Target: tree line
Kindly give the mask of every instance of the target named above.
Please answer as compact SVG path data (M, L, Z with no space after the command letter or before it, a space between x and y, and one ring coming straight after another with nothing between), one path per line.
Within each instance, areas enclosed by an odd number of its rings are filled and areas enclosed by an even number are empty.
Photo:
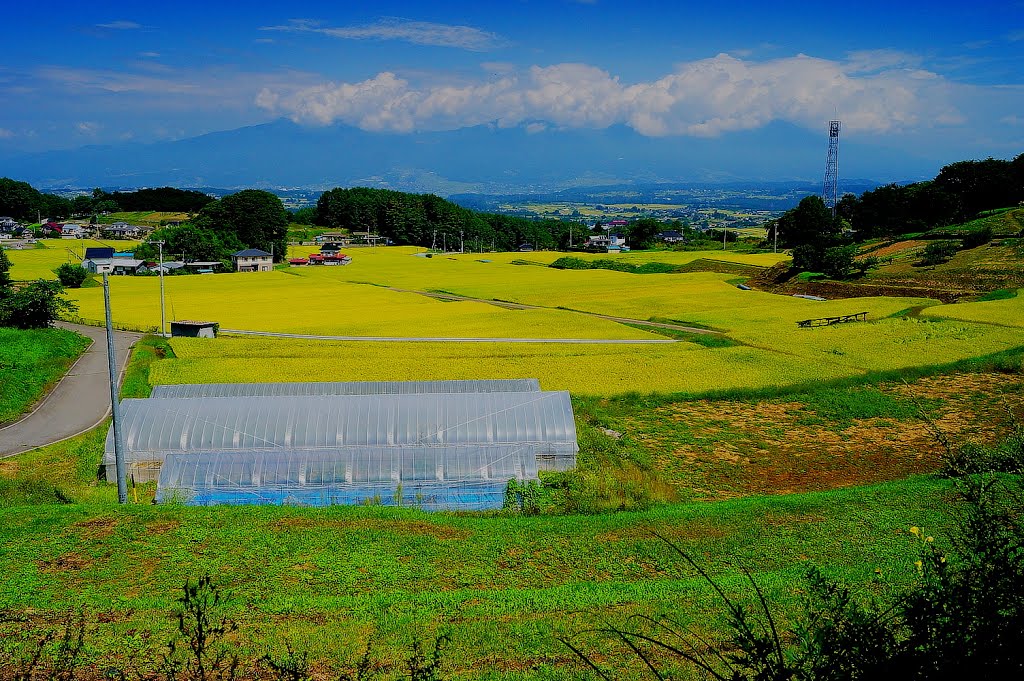
M354 232L368 232L388 238L397 244L454 249L463 247L467 250L513 250L526 242L537 249L566 248L570 241L570 231L574 228L576 240L580 239L581 227L570 222L550 219L535 220L503 215L476 212L431 194L415 194L383 189L357 187L333 189L322 194L316 205L315 223L331 229L348 229Z
M945 166L933 180L904 185L890 184L865 192L860 196L845 194L838 202L833 213L818 196L806 196L797 206L766 225L768 242L777 240L780 247L793 249L793 267L799 270L822 272L834 277L844 277L873 264L869 261L855 261L856 243L873 238L905 235L971 220L982 211L1013 206L1024 203L1024 153L1011 161L992 159L958 162Z
M215 200L211 197L196 190L185 190L169 187L110 193L98 188L89 195L81 195L70 199L54 194L41 192L27 183L4 177L0 179L0 215L9 216L19 221L34 222L39 218L62 219L77 215L93 215L98 213L148 211L196 213Z

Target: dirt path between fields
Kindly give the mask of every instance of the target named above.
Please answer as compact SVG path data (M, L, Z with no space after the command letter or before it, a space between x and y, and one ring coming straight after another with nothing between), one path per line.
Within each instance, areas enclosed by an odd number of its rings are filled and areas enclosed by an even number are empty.
M517 303L508 301L482 299L455 294L386 287L394 292L414 293L428 297L448 301L459 301L484 303L508 309L523 310L537 309L546 310L555 310L585 315L625 324L635 324L690 333L719 335L723 332L708 329L677 324L664 323L609 315L573 309Z
M60 381L29 415L14 423L0 429L0 459L69 438L91 429L104 420L110 411L110 401L105 330L99 327L60 323L61 327L90 338L93 342ZM142 334L115 331L115 349L120 375L122 379L131 348Z

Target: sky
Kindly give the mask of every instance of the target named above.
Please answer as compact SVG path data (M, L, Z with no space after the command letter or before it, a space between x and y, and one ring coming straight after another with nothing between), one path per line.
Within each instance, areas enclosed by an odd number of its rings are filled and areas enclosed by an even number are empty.
M1009 158L1024 151L1024 1L807 3L723 2L712 3L573 0L482 2L253 2L241 9L212 2L31 2L6 6L0 69L0 155L106 144L174 140L286 118L306 126L349 125L373 132L400 134L484 125L551 131L624 125L649 138L713 138L725 145L740 131L770 131L777 121L824 132L831 118L842 119L844 139L883 149L947 161L991 156Z

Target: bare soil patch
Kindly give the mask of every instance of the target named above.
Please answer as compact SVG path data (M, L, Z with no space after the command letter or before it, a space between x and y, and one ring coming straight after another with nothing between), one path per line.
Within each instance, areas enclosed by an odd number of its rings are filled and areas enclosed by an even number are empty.
M1019 414L1024 405L1024 376L986 373L937 376L906 384L885 384L879 387L882 392L932 404L932 426L923 419L901 420L890 418L851 419L847 425L825 422L804 402L775 400L746 402L700 400L673 404L655 409L654 418L630 421L626 432L650 451L657 470L697 499L720 499L757 494L783 494L825 490L885 481L934 472L940 467L944 449L933 432L936 426L954 442L991 442L1005 429L1007 407Z

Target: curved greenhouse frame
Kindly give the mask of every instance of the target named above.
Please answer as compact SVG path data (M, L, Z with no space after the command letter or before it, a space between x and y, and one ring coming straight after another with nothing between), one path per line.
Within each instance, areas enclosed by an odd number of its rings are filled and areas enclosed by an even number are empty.
M320 396L434 393L438 394L512 392L540 392L539 379L519 379L407 381L310 382L258 383L223 383L160 385L153 387L151 398L238 397L245 396Z
M182 452L337 450L349 447L390 447L532 445L542 469L563 470L574 467L578 444L572 407L568 392L507 392L503 393L429 393L366 395L217 397L128 399L121 402L126 464L136 481L153 480L168 454ZM108 481L116 478L112 429L108 433L104 457Z

